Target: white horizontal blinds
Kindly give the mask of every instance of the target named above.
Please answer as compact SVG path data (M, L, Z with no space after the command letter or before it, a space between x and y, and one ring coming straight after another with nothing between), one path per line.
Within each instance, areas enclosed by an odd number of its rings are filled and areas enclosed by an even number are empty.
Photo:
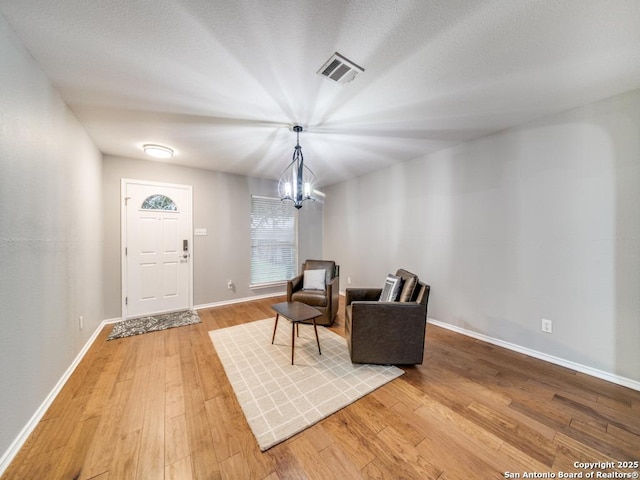
M286 203L277 198L252 196L251 201L251 284L254 285L281 282L292 278L296 273L297 254L296 221L296 211L290 203Z

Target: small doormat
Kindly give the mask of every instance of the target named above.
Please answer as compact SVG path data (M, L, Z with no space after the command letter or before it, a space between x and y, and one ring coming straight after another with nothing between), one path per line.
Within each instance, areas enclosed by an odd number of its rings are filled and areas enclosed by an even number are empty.
M154 331L158 331L176 327L194 324L201 323L198 313L195 311L182 311L180 312L174 312L160 315L143 317L121 321L115 324L112 331L107 340L115 339L142 334Z

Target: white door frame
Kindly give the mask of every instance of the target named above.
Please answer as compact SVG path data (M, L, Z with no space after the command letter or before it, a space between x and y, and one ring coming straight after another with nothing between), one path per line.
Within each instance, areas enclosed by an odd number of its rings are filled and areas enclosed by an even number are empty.
M193 187L190 185L186 185L138 180L125 178L121 178L121 193L120 197L121 207L121 283L122 287L121 296L121 317L124 321L127 317L127 304L126 299L128 291L127 278L127 260L125 251L127 242L127 235L126 188L129 183L152 186L165 187L183 188L188 190L191 201L191 216L187 218L188 224L188 236L190 259L188 263L188 309L193 310L193 264L194 260L193 235Z

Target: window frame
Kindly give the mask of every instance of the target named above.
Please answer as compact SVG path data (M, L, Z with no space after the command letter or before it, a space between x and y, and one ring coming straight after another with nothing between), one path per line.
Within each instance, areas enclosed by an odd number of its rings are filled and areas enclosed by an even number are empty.
M140 211L148 211L169 212L173 212L178 213L179 209L177 205L173 199L163 194L159 193L155 193L146 197L143 201L139 208ZM171 203L165 203L169 206L174 208L149 208L144 206L151 203L149 199L154 199L159 197L163 197L162 198L167 200Z
M298 211L289 204L282 202L281 198L255 195L251 195L250 206L250 288L255 289L286 285L286 282L295 276L298 270L298 256L299 252L298 231ZM291 235L293 239L292 245L294 250L292 262L287 268L289 268L289 273L285 272L286 278L278 279L273 278L263 281L254 281L254 249L257 245L254 244L254 232L253 217L257 214L254 209L254 201L262 202L269 204L273 207L277 207L280 211L288 213L293 222Z

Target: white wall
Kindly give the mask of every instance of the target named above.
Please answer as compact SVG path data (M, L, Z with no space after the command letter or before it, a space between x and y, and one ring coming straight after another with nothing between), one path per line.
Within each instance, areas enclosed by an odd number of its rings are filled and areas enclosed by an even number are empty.
M640 90L628 93L399 165L327 189L324 213L324 253L342 264L342 278L352 277L352 286L381 286L385 274L403 266L432 286L428 317L627 379L640 381L640 181ZM553 320L553 335L540 332L541 317Z
M0 329L0 457L8 448L57 383L103 319L101 257L102 251L101 156L75 117L67 108L53 87L11 30L4 18L0 17ZM84 315L84 329L79 331L79 315Z
M122 178L189 185L193 186L193 204L194 228L206 228L208 235L194 237L193 253L194 265L194 306L231 301L283 291L283 287L264 289L250 289L250 195L277 196L277 182L218 172L172 165L160 162L110 156L105 156L103 162L103 189L105 244L104 262L105 314L108 319L121 317L120 206L120 187ZM304 206L299 212L299 257L301 263L306 258L322 257L322 206L318 203ZM233 280L235 290L227 290L227 280Z

